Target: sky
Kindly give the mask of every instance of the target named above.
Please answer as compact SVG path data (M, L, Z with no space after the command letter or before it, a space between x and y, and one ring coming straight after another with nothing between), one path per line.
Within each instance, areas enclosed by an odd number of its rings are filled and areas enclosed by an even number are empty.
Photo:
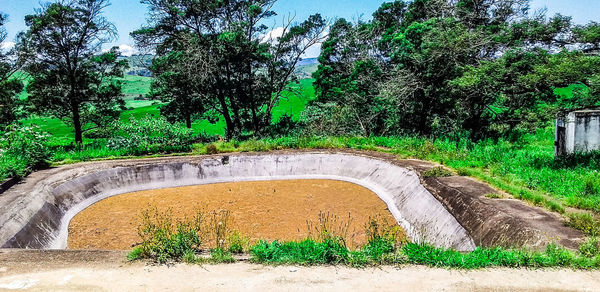
M279 14L268 21L267 25L277 26L281 21L283 16L294 15L296 20L301 21L314 13L320 13L327 18L342 17L351 20L361 19L368 20L373 12L386 0L279 0L273 9ZM116 25L120 37L114 43L108 44L104 47L120 46L123 53L128 54L134 53L133 41L129 36L130 32L140 27L145 22L147 8L136 0L111 0L112 5L105 9L105 16ZM550 15L557 13L572 16L575 23L583 24L593 20L600 21L600 0L532 0L531 8L535 10L547 8ZM13 42L17 33L26 29L23 16L33 13L34 9L40 6L39 3L46 0L0 0L0 12L9 15L9 21L6 26L8 33L8 42ZM319 50L318 46L308 53L306 57L317 57ZM8 44L0 44L0 47L12 45Z

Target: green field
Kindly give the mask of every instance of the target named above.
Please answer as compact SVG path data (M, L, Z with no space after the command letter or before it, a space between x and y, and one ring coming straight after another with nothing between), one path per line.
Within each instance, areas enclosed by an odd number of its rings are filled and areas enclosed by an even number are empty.
M146 77L126 75L123 79L123 90L126 107L131 109L121 112L121 120L128 121L131 117L140 118L148 115L152 115L156 116L160 115L160 109L161 103L155 100L133 100L139 96L146 96L150 91L152 78ZM292 86L292 91L284 92L284 96L273 110L273 121L276 122L284 115L291 115L294 121L298 120L301 112L305 109L309 101L313 100L315 95L313 85L314 79L302 79L299 83ZM35 116L20 121L25 125L37 125L43 130L51 134L53 138L53 144L60 145L67 145L72 143L74 139L74 133L72 128L59 119L48 117L39 117ZM225 135L225 122L222 117L220 120L213 124L206 120L197 120L193 122L192 127L196 133L204 133L208 135ZM22 98L26 98L27 94L23 91Z

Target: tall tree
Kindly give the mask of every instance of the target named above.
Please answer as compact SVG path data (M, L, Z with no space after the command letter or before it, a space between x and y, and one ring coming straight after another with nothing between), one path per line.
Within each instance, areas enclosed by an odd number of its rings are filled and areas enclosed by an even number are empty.
M321 15L315 15L300 24L294 24L292 17L280 28L282 32L282 36L273 36L262 22L276 14L271 9L275 0L237 0L223 1L201 0L175 0L171 1L143 0L149 7L151 16L148 25L132 34L139 46L156 48L157 54L161 58L180 51L185 60L180 66L171 66L170 74L177 70L186 75L185 80L192 81L194 86L187 88L196 90L196 95L202 102L202 108L197 108L198 112L217 112L225 118L228 139L247 131L258 134L271 124L272 110L282 97L283 93L294 79L294 69L307 49L316 44L322 39L326 24ZM174 102L172 109L183 106ZM172 59L173 62L179 62L183 59Z
M320 58L321 64L315 75L317 98L314 106L331 102L348 114L360 112L365 115L353 118L359 126L365 120L383 125L370 125L371 131L364 134L414 134L434 136L467 131L474 139L505 133L521 124L530 124L532 120L547 121L552 110L540 110L543 103L554 109L567 103L578 106L595 105L598 80L597 54L600 50L600 26L596 23L574 27L569 17L558 15L549 18L543 13L529 14L529 0L422 0L404 1L398 0L382 5L369 23L350 24L340 20L333 26L328 39L324 43ZM585 95L579 94L577 100L560 100L554 92L554 88L577 84L585 87ZM352 69L364 65L366 60L375 67L367 71L382 74L352 74ZM336 116L337 121L351 118L342 118ZM382 118L372 119L376 114Z
M114 38L116 30L113 24L103 17L102 12L109 4L108 0L60 0L45 5L34 14L24 17L29 30L19 36L19 47L22 56L27 62L25 70L33 77L27 88L35 112L54 116L74 125L75 143L82 143L84 131L105 125L109 121L117 118L120 108L124 105L121 93L121 83L114 78L123 76L123 70L127 65L127 61L119 61L117 48L101 55L101 46Z
M4 50L0 47L0 129L18 119L16 114L18 101L15 96L22 90L22 82L13 77L19 68L19 65L16 63L14 50L11 48L7 48ZM0 44L2 44L6 41L7 33L4 27L7 17L0 12Z

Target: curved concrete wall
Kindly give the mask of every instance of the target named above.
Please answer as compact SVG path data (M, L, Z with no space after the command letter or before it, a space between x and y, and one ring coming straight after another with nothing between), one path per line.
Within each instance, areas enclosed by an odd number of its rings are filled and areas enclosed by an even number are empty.
M473 250L476 246L467 232L433 195L423 187L417 173L384 161L365 156L345 154L304 153L300 154L233 155L220 158L190 158L177 161L145 164L140 160L140 165L130 165L101 170L87 171L76 168L58 173L37 184L35 194L30 194L23 199L12 201L13 205L0 209L11 210L12 214L0 214L0 241L3 247L65 249L69 222L78 213L95 203L110 196L137 191L173 187L240 181L295 179L329 179L346 181L363 186L373 191L387 204L388 208L413 241L424 241L440 247L449 247L463 251Z

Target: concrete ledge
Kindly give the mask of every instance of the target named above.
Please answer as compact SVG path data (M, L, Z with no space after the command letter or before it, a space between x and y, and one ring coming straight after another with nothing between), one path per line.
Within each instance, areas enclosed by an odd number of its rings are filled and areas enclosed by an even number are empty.
M11 178L0 183L0 195L2 195L2 194L13 186L17 184L20 180L20 179L15 178Z

